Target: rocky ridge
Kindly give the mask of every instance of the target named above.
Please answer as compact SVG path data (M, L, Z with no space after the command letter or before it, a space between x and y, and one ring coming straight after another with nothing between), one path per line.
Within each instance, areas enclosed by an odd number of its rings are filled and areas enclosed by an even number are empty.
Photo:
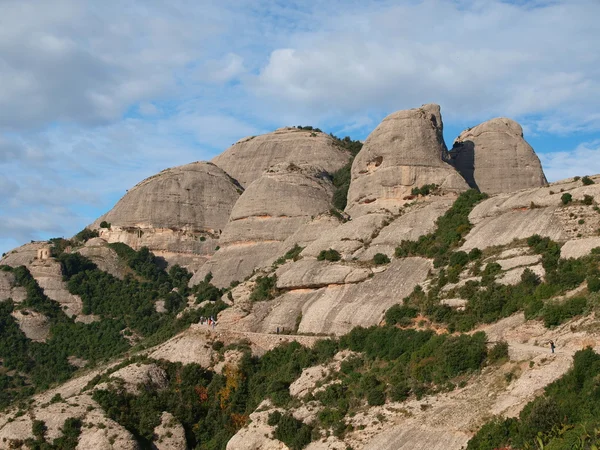
M562 258L583 256L599 245L600 216L596 199L600 199L600 176L591 177L594 185L571 179L547 185L532 149L524 142L520 126L507 119L496 119L461 134L459 142L473 141L474 165L471 181L466 173L463 147L452 166L441 135L442 123L438 105L426 105L421 108L392 114L371 134L353 165L347 214L331 213L333 188L327 174L342 166L347 155L324 135L295 129L282 129L270 135L241 141L211 163L195 163L163 172L135 186L114 209L93 224L101 235L72 250L90 258L101 269L123 279L127 271L107 242L124 242L136 248L146 245L172 264L179 263L195 271L191 286L212 272L216 286L227 286L232 281L248 279L231 290L230 307L219 314L217 331L197 325L146 352L150 357L224 370L225 362L218 366L212 345L217 339L227 345L247 340L257 355L293 339L310 346L326 335L342 335L357 326L381 325L385 311L411 293L417 285L428 289L434 269L432 260L422 257L394 258L394 249L402 240L415 241L436 228L436 220L448 210L459 193L473 183L498 191L472 209L468 219L474 226L462 242L461 250L481 249L490 254L483 262L500 264L499 284L517 284L526 268L544 277L539 255L531 254L522 240L536 233L562 243ZM355 429L342 440L332 436L310 443L308 449L377 448L461 448L490 411L509 416L517 414L526 402L570 367L572 353L596 338L594 318L584 318L550 331L524 321L521 314L483 328L491 339L506 339L510 345L510 362L486 371L471 385L446 394L368 409L350 420ZM80 417L85 423L77 448L137 448L136 438L123 427L108 418L83 386L103 368L36 397L26 416L13 411L0 415L0 449L16 439L30 438L33 419L45 420L52 438L60 436L60 427L66 417ZM68 293L58 261L53 258L41 260L35 255L47 243L31 243L4 256L0 265L26 265L47 295L62 305L68 314L86 320L81 313L81 299ZM274 406L266 402L251 415L252 424L241 429L228 445L228 449L288 448L273 437L267 419ZM128 392L139 393L140 385L164 383L164 374L153 364L131 364L112 374ZM186 448L185 430L170 413L163 412L152 444L157 448ZM22 309L13 315L28 338L42 342L49 332L38 312ZM481 275L471 275L471 264L456 283L450 283L442 289L442 302L452 308L464 308L466 302L456 292L469 281L481 281ZM259 276L276 276L277 297L254 303L249 298ZM516 155L517 165L509 170L520 175L506 182L485 175L500 170L499 160L487 156L491 147L497 157ZM11 273L0 271L0 300L25 298ZM546 351L538 343L551 338L564 341L565 353L546 360ZM320 410L308 406L292 411L299 420L309 423ZM271 265L295 244L305 248L292 260ZM522 372L514 384L502 384L502 378L517 365ZM300 160L289 161L296 155L294 138L310 146ZM440 186L429 195L413 195L411 190L426 184ZM323 250L337 250L340 261L325 261L319 258ZM306 368L312 376L340 369L335 366ZM317 165L319 149L328 151L331 165ZM375 254L386 254L393 262L379 266L373 262ZM49 401L56 391L68 400L55 405ZM565 204L560 197L567 192L573 199ZM110 228L99 228L101 221L111 222ZM277 328L292 335L276 335Z

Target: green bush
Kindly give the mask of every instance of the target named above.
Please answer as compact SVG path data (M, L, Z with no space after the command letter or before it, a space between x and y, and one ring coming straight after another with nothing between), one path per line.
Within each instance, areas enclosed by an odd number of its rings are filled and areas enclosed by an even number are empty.
M542 315L546 327L553 327L558 325L571 318L581 314L586 310L587 304L587 299L582 297L575 297L567 300L562 303L553 302L547 303L544 307Z
M287 445L291 450L300 450L309 444L312 440L311 435L312 431L312 427L309 426L296 419L290 414L285 414L280 419L273 436Z
M92 238L100 236L97 230L93 230L86 228L85 228L82 230L73 237L77 241L85 242Z
M389 257L385 254L381 253L378 253L374 255L373 259L373 263L376 265L382 265L390 263L390 261Z
M436 221L436 229L433 233L426 235L420 237L418 241L402 241L395 251L396 257L419 256L424 256L430 258L434 258L434 266L439 267L445 265L449 257L449 250L458 246L462 239L470 230L472 226L468 219L468 215L476 204L487 197L487 194L482 194L472 189L465 192L461 193L450 209Z
M581 178L583 185L590 185L595 184L594 180L592 180L589 176L585 176Z
M492 363L507 360L509 355L509 347L507 341L501 341L496 343L488 353L488 360Z
M469 259L469 260L473 261L478 259L481 258L482 254L482 251L478 248L472 248L468 255Z
M594 197L590 195L585 194L583 199L582 202L583 204L588 205L588 206L593 204Z
M333 249L329 249L327 250L322 250L319 254L317 258L317 260L322 261L324 260L333 262L338 261L342 258L340 254L337 250Z
M568 203L572 202L572 195L569 193L564 193L561 197L561 202L565 205L570 204Z
M277 276L273 275L271 276L258 276L256 280L255 286L250 296L250 301L264 301L273 299L279 295L279 291L276 287Z
M385 316L385 320L387 325L395 325L401 323L403 319L407 318L410 319L417 317L418 313L417 309L408 306L398 305L394 305L386 311Z
M435 184L429 184L419 187L415 187L411 189L411 194L415 196L419 195L422 196L426 196L430 194L430 193L434 193L438 190L439 186Z
M596 276L588 276L587 279L587 286L589 291L592 292L596 292L600 291L600 277Z
M99 226L100 226L100 228L110 229L111 227L111 223L109 223L106 221L102 221Z

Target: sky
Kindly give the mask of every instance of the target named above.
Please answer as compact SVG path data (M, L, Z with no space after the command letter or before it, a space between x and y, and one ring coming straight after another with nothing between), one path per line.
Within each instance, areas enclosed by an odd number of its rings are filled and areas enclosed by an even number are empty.
M600 0L505 1L495 0L218 0L123 1L109 0L0 0L0 254L31 240L73 235L112 207L130 186L166 168L214 157L242 137L268 132L284 125L312 125L340 136L364 139L388 113L429 103L440 103L448 147L462 130L494 117L510 117L523 125L525 137L538 153L549 181L600 172L600 26Z

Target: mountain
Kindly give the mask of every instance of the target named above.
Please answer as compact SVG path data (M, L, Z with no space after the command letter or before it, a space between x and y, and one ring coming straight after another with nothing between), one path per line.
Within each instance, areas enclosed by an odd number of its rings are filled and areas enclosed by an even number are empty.
M30 243L7 253L0 261L0 408L0 448L317 449L487 449L543 444L561 448L575 438L589 447L598 440L595 402L585 402L600 368L596 351L599 323L593 312L600 299L600 176L584 176L548 184L538 159L517 122L499 117L462 132L449 152L442 138L443 124L438 104L389 114L362 143L325 134L312 127L289 127L239 141L211 162L197 162L165 170L137 184L107 213L72 238ZM557 353L551 353L548 342L557 343Z

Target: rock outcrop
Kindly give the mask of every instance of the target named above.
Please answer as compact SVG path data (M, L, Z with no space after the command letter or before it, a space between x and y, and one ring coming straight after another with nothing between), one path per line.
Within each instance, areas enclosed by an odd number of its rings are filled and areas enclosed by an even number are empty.
M330 210L333 186L323 169L315 166L299 166L293 163L283 163L271 168L249 186L234 207L229 222L224 229L220 241L220 248L201 270L196 273L191 281L192 285L203 279L206 273L211 272L214 277L212 283L218 286L226 286L232 281L239 281L251 274L253 270L270 264L289 249L282 246L287 240L287 245L294 246L287 239L291 236L302 226L308 223L316 216Z
M546 187L523 190L512 193L497 194L478 204L469 215L469 220L474 226L466 237L462 249L467 251L476 247L481 249L496 245L506 245L515 240L524 239L536 234L547 237L559 242L597 236L597 231L600 227L600 216L594 208L594 203L587 205L582 201L587 197L600 200L600 177L595 177L596 183L587 186L578 181L571 179L555 182ZM562 193L569 193L574 200L565 205L561 200Z
M92 226L100 231L100 236L109 242L123 242L135 249L146 246L157 254L168 260L175 257L177 263L195 268L199 267L213 252L221 230L225 227L232 209L243 190L232 178L214 164L206 162L197 162L186 165L167 169L140 182L123 197L111 211L101 217ZM98 228L103 221L110 223L110 228Z
M434 183L444 191L462 191L468 189L468 185L458 172L447 161L447 150L443 140L443 127L439 105L429 104L419 108L396 112L386 117L368 137L363 147L353 162L351 183L348 194L348 204L346 211L353 216L360 215L370 212L388 210L395 213L408 200L404 197L410 196L412 188Z
M239 182L242 186L246 187L261 176L270 167L280 163L289 162L297 165L310 164L319 166L331 173L339 169L349 162L350 157L349 153L339 146L336 140L325 133L299 129L294 127L285 127L264 135L248 137L241 140L211 161L217 165Z
M26 289L20 286L16 285L15 277L12 273L4 271L0 271L0 301L4 301L10 299L14 301L15 303L19 303L26 299L27 295Z
M462 132L455 141L451 154L453 164L462 175L470 186L488 194L494 194L544 186L547 182L539 159L530 145L524 140L522 127L513 120L505 118L496 118Z

